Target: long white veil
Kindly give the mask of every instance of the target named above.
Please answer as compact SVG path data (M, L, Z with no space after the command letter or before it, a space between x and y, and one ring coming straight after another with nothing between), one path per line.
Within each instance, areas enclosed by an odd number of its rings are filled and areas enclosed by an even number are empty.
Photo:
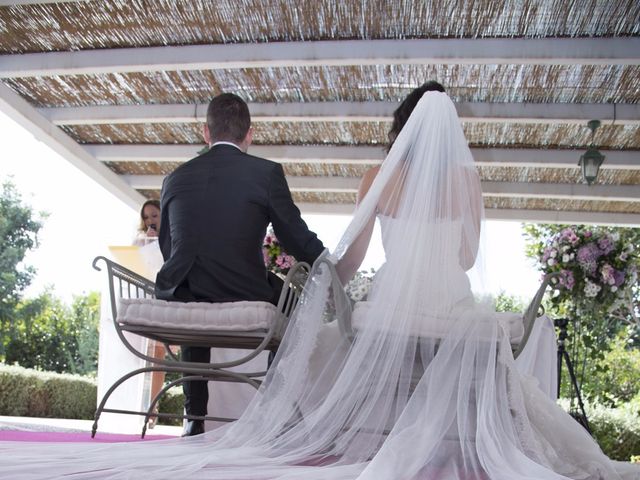
M480 184L454 105L445 93L429 92L422 97L395 142L337 248L327 259L340 265L355 254L373 218L380 218L387 262L375 278L367 302L357 305L351 318L352 331L340 330L337 318L345 313L334 295L339 287L328 262L317 262L265 382L243 416L235 423L204 435L169 441L120 445L0 445L0 478L23 479L58 478L102 478L317 479L557 479L624 478L636 478L637 470L609 461L584 430L515 369L508 328L497 314L475 299L466 273L477 261L483 211Z

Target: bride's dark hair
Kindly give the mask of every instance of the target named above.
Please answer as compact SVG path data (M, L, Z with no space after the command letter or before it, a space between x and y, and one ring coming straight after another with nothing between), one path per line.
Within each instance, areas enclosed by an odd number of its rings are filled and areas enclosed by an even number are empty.
M387 147L387 152L390 150L395 140L407 121L418 102L425 92L430 91L434 91L445 92L444 86L437 82L432 80L425 83L411 92L394 112L393 115L393 123L391 129L388 134L389 143Z

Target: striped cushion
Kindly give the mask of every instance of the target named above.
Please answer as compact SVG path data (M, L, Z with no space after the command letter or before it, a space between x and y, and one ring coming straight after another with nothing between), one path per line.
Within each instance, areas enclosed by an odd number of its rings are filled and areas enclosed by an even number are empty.
M192 302L193 303L172 302L149 298L123 298L119 300L118 316L117 321L124 325L204 331L267 331L274 322L284 322L284 317L272 303L257 301L244 301L220 303Z

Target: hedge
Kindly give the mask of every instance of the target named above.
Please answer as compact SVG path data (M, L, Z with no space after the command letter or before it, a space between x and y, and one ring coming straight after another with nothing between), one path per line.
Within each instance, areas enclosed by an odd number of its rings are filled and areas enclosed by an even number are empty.
M93 419L96 408L97 385L93 379L76 375L45 372L14 366L0 365L0 415L79 419Z
M85 419L92 420L96 411L97 385L95 379L77 375L46 372L15 366L10 366L0 363L0 416L19 416L53 418ZM173 388L160 400L160 411L181 414L183 409L184 399L181 388ZM160 423L165 424L181 425L181 419L161 419Z
M624 404L621 408L613 409L600 406L591 406L587 411L590 426L594 437L604 452L611 458L615 460L628 461L634 457L640 456L640 407L636 397L635 401Z

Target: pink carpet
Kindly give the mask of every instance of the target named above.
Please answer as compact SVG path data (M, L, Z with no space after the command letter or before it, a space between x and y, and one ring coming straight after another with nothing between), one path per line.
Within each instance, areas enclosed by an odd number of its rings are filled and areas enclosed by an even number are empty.
M94 439L91 438L90 433L66 432L36 432L24 431L4 430L0 432L0 441L48 442L89 442L104 443L125 442L150 441L168 439L177 437L165 435L146 435L144 439L141 439L139 434L125 434L97 433Z

